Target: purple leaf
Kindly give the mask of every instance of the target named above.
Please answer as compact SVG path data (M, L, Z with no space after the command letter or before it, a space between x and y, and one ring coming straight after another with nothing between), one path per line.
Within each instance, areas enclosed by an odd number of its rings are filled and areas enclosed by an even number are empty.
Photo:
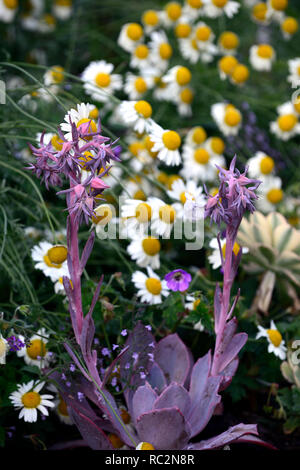
M172 334L159 341L155 350L155 360L158 364L164 373L167 383L176 382L183 385L189 375L192 364L190 355L186 347L177 334Z
M214 298L214 311L215 327L215 331L217 335L219 323L221 311L222 301L222 293L219 284L217 284L216 287Z
M112 373L112 372L115 368L117 364L125 353L127 352L128 348L129 347L125 347L111 363L107 369L105 373L104 377L102 381L102 387L104 387L105 386L108 379Z
M148 375L147 380L152 387L152 388L156 390L160 393L166 385L166 380L162 370L157 363L153 363L153 365L150 370Z
M246 342L248 337L246 333L235 334L237 326L237 321L235 317L226 323L220 344L214 355L214 375L221 373L230 362L235 359L239 352L242 348Z
M234 442L246 435L252 434L256 435L258 434L256 425L248 424L244 424L242 423L235 426L229 428L228 430L217 436L188 446L188 450L203 450L216 449L224 447L224 446Z
M70 415L73 421L77 427L83 438L87 443L92 450L113 450L113 446L103 431L96 425L94 421L90 419L82 413L74 408L70 408Z
M154 409L159 409L171 407L175 407L179 409L181 413L185 416L188 412L191 406L191 400L189 394L185 388L178 384L174 383L168 386L156 400L154 404Z
M171 408L156 410L143 414L138 418L136 427L140 441L151 443L156 450L180 450L185 448L188 442L190 435L188 428L183 416L176 407Z
M134 411L134 417L135 423L139 417L143 414L150 411L154 409L154 403L158 396L147 382L143 386L139 387L133 396L132 402L132 406Z
M83 272L90 255L93 248L95 237L95 233L93 230L90 235L87 241L83 250L81 258L80 263L81 272Z

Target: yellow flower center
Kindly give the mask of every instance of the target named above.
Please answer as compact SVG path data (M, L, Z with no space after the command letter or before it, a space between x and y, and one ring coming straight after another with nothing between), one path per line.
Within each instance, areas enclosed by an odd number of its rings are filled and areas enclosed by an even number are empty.
M146 59L148 57L149 53L149 49L146 45L142 44L140 45L138 45L135 50L135 56L140 59Z
M237 126L241 121L241 115L239 111L235 108L232 106L228 106L230 107L227 107L224 118L224 121L228 126L233 127Z
M214 5L219 8L222 8L227 4L228 0L212 0L213 5Z
M18 6L18 0L4 0L4 6L5 4L6 8L11 9L16 9Z
M55 26L56 22L56 20L54 16L50 14L45 14L43 17L44 22L48 25L51 26Z
M181 15L181 7L179 3L175 2L170 2L170 3L166 5L165 10L169 19L173 21L176 21Z
M235 67L238 63L237 59L233 56L231 55L227 55L229 56L225 56L221 59L220 60L218 64L221 71L228 75L230 75Z
M282 11L286 9L288 5L288 0L271 0L271 7L276 10Z
M145 11L142 17L142 20L145 25L154 27L155 26L158 24L159 20L158 14L153 10L148 10L146 11Z
M104 88L109 86L111 81L111 78L109 74L105 73L98 73L95 78L95 82L97 85L98 86Z
M200 149L196 149L194 153L194 159L198 164L202 164L203 165L207 164L210 158L210 154L209 153L206 149L202 148L198 148Z
M155 238L150 236L151 237L145 238L142 242L142 247L145 253L149 256L153 256L157 255L160 251L161 246L159 240Z
M133 198L133 199L137 200L141 200L145 201L147 198L143 190L139 189L134 193Z
M177 83L181 86L187 85L191 80L192 76L190 70L186 67L179 67L176 73L176 79Z
M131 23L127 28L127 37L133 41L137 41L141 38L143 34L143 30L141 26L139 24L135 23Z
M194 95L191 89L187 88L184 88L180 93L180 98L183 103L190 104L192 103L194 96Z
M299 115L300 113L300 94L297 98L297 99L293 104L295 110Z
M299 27L298 21L295 18L291 17L287 17L283 22L281 26L283 31L289 34L295 34L297 31Z
M193 303L193 310L196 310L198 306L201 302L201 300L200 299L196 299Z
M49 249L46 255L48 259L52 266L50 267L60 267L63 262L66 261L68 252L66 247L62 245L56 245Z
M108 436L109 439L114 449L120 449L124 444L122 440L116 434L110 433Z
M98 206L95 210L96 216L93 216L92 219L93 223L94 221L94 224L104 226L108 224L111 220L113 216L111 208L108 206L103 206Z
M146 136L144 142L145 147L149 153L152 158L156 158L158 154L158 152L153 152L152 149L154 145L154 142L152 142L149 136Z
M161 281L159 279L153 278L148 278L146 281L146 287L149 292L154 295L159 295L162 289Z
M300 218L297 216L292 216L288 218L288 221L290 225L294 226L298 226L299 222L300 222Z
M202 0L187 0L187 4L191 7L197 9L201 8L203 5Z
M129 424L131 420L131 417L127 410L123 409L120 411L120 415L122 419L122 420L125 424Z
M51 143L54 148L58 151L60 151L62 149L63 141L58 135L54 135L51 140Z
M273 171L274 167L274 161L271 157L267 156L265 157L263 157L260 163L260 170L262 174L269 174Z
M175 34L177 38L187 38L190 34L192 29L190 25L186 23L179 23L175 28Z
M99 111L95 106L89 113L89 118L94 120L98 119L99 115Z
M181 144L181 139L178 133L174 131L165 131L163 134L162 139L164 146L169 150L173 151L178 149Z
M214 153L219 154L223 154L225 148L225 144L223 140L221 138L217 137L212 137L211 140L211 147Z
M72 5L72 1L70 0L55 0L55 4L62 7L70 7Z
M235 256L237 256L240 250L240 246L236 241L234 244L233 250L232 250ZM226 244L225 242L222 248L222 252L224 260L225 259L226 251Z
M28 392L23 395L21 399L23 404L25 408L31 409L36 408L40 405L41 401L41 398L38 392L32 391L33 392Z
M254 6L252 12L253 17L257 20L259 21L263 21L265 20L268 8L266 4L264 3L259 3L255 5Z
M171 175L169 176L168 177L167 184L169 189L171 189L174 182L175 181L183 178L179 177L181 176L175 175Z
M198 27L196 31L196 37L198 41L206 41L210 38L211 34L211 28L205 25Z
M136 157L137 157L140 151L143 150L144 146L143 145L140 141L135 141L130 144L128 148L129 148L130 153L131 153Z
M97 132L97 127L96 123L92 120L88 118L84 118L80 120L79 120L76 127L79 129L81 125L88 123L89 123L88 129L84 132L90 133L94 133ZM92 139L92 136L87 137L86 135L85 139L90 140Z
M164 172L160 172L157 177L157 181L162 184L165 185L169 184L168 183L168 175Z
M136 448L136 450L155 450L155 449L152 444L151 444L147 442L141 442Z
M278 204L283 198L283 192L281 189L277 188L272 188L274 189L269 190L267 194L267 198L270 203L274 204Z
M273 55L273 49L270 45L266 44L261 44L263 45L259 45L257 49L257 55L262 58L270 59Z
M280 129L284 132L288 132L292 130L295 126L297 122L297 119L295 115L291 114L287 114L285 115L281 115L277 120L278 125Z
M139 223L144 223L148 222L151 218L152 214L152 209L150 205L146 203L141 203L136 207L135 216Z
M174 208L170 205L165 205L159 208L159 218L164 222L170 224L174 223L175 218L176 216L176 212Z
M78 158L78 161L83 169L86 171L88 171L90 170L88 166L86 164L93 159L93 154L89 151L85 151L82 156Z
M231 76L233 81L236 83L240 84L245 82L248 80L249 76L249 71L248 67L242 64L237 64L239 65L236 65L232 72Z
M36 360L39 355L39 357L43 357L45 356L47 351L46 348L45 343L40 339L35 339L31 341L30 344L26 349L28 355L31 359Z
M219 188L212 188L210 192L210 193L213 197L217 195L219 191Z
M56 83L60 83L64 80L64 76L63 71L64 73L64 68L61 66L54 66L51 70L51 76L54 82Z
M160 57L164 60L167 60L172 56L173 50L170 44L168 43L161 43L159 49L159 53Z
M152 113L152 108L150 104L146 101L142 100L140 101L138 101L134 106L135 110L140 114L146 119L151 117Z
M180 201L183 203L181 204L185 204L185 203L187 199L185 193L186 193L185 191L181 193L180 196Z
M4 342L3 338L0 337L0 358L4 356L6 352L6 348L7 349L5 341Z
M193 142L199 145L205 141L207 137L207 134L204 128L200 126L196 126L193 131L192 138Z
M69 416L67 408L67 405L65 401L61 398L60 397L59 405L58 403L57 409L60 415L65 416L63 417L67 417Z
M272 344L276 347L277 347L281 344L282 340L282 336L280 332L278 330L274 329L269 329L268 328L267 333Z
M239 44L239 40L238 36L234 33L230 31L226 31L221 34L219 41L223 48L229 50L235 49L237 48Z
M142 77L137 77L134 83L134 86L137 92L141 94L146 92L147 90L147 86L146 82Z

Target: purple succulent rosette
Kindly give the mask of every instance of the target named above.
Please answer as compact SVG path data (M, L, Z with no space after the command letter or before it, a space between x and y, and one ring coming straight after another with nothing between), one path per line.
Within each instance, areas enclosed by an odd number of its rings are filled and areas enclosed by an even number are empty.
M165 275L165 280L166 280L168 288L173 291L178 291L183 292L187 290L192 279L191 275L182 269L176 269Z

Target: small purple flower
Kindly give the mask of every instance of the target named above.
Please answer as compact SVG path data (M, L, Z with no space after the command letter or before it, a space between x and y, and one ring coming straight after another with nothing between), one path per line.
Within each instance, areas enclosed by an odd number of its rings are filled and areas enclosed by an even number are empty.
M101 352L103 356L110 356L110 351L106 346L104 349L103 347Z
M190 274L185 271L181 269L177 269L172 271L165 276L165 280L167 281L167 286L170 290L174 291L178 291L182 292L187 290L192 279Z
M114 351L119 348L119 345L115 344L112 345L112 350Z
M83 400L84 396L85 395L81 392L77 392L77 396L79 401L81 402Z
M20 350L25 347L25 343L24 343L17 337L13 335L7 338L7 339L10 349L8 349L12 352L16 352Z
M153 330L152 329L151 325L146 325L145 328L149 331Z
M76 366L74 364L70 364L70 371L73 372L76 370Z
M125 329L123 329L120 334L122 335L120 336L125 336L123 337L127 336L127 330Z

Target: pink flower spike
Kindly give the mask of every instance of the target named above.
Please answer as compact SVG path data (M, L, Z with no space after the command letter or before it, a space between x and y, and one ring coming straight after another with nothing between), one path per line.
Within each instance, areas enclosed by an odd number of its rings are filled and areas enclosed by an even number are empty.
M91 180L91 187L95 189L106 189L110 187L110 186L103 182L99 177L96 177Z

